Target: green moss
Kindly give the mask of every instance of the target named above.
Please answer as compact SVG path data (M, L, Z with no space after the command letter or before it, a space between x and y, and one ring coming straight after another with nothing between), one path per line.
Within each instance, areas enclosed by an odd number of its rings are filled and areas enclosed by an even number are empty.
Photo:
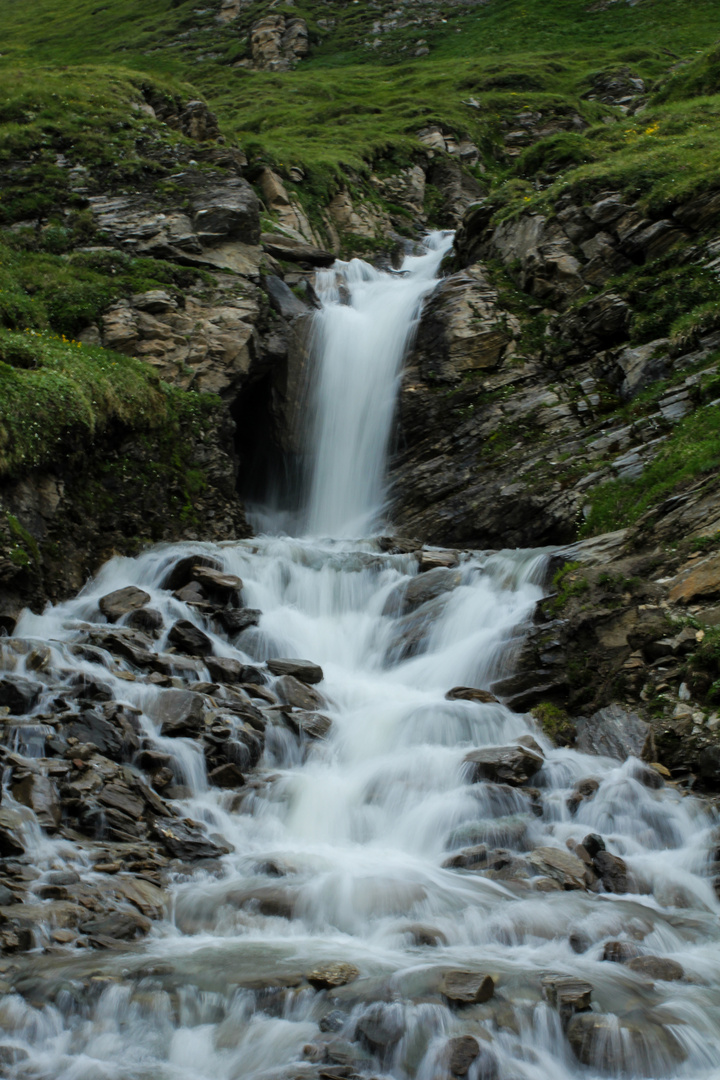
M703 406L678 424L657 456L636 480L614 480L602 484L590 491L588 498L589 511L580 532L582 538L628 526L639 519L642 514L671 494L680 484L715 472L720 465L720 409L716 406Z
M578 572L583 564L576 561L569 561L557 570L553 577L552 584L556 594L545 602L545 608L548 614L553 615L559 614L573 597L579 596L589 590L589 584L586 578Z
M532 708L531 713L547 736L558 745L565 746L570 745L574 742L575 734L575 727L566 710L550 702L543 702Z

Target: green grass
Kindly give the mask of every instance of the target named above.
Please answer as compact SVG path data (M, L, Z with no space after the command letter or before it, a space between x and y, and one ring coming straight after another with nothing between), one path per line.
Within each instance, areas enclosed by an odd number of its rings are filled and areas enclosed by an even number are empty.
M590 492L588 500L590 509L580 533L582 538L625 527L634 523L648 510L670 495L683 484L713 473L720 467L720 408L716 406L704 406L680 422L675 428L659 454L635 481L613 480L600 485Z
M85 346L48 332L30 331L19 333L0 330L0 477L12 476L56 461L59 453L86 446L97 435L113 427L149 432L165 428L174 431L191 422L194 416L216 408L217 404L212 396L189 393L162 384L150 366L141 361L96 347Z

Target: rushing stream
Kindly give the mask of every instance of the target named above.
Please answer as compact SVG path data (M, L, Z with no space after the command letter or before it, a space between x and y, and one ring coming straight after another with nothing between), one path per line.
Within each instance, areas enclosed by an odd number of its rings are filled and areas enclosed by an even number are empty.
M720 1075L720 906L707 875L716 821L707 809L633 758L624 763L551 746L530 718L514 714L498 702L446 697L454 686L489 689L512 670L514 648L544 589L546 552L426 553L422 573L416 553L387 554L388 542L345 538L368 526L380 511L395 382L420 301L430 288L447 240L436 236L427 255L406 263L407 276L391 276L356 263L327 273L320 333L326 360L318 385L310 535L156 548L135 559L115 559L73 600L19 621L15 637L50 646L40 671L20 659L15 672L43 686L34 712L42 714L58 683L99 680L137 714L146 745L170 760L179 815L200 823L229 853L174 872L167 914L141 943L99 950L51 942L45 929L0 1004L0 1075L24 1080L213 1080L380 1077L439 1080L452 1074L475 1080L565 1080L613 1075L716 1080ZM239 791L211 786L198 740L161 734L157 708L163 687L102 647L77 647L106 624L97 600L129 584L144 589L160 618L149 650L165 654L171 627L184 618L209 636L215 656L261 667L266 658L302 657L323 667L299 713L276 703L283 690L275 677L249 691L264 738L264 756ZM262 612L258 624L233 634L163 586L170 568L189 553L206 556L243 580L242 604ZM45 835L26 810L25 841L43 882L66 870L102 889L91 843ZM466 754L495 746L524 757L528 779L509 773L483 780ZM219 711L229 698L201 659L190 669L177 658L184 685L201 687ZM591 846L571 853L590 833L615 857L616 878L601 873ZM15 746L45 762L42 730L30 739L31 714ZM659 958L660 967L631 964L640 957ZM2 806L15 805L6 787Z

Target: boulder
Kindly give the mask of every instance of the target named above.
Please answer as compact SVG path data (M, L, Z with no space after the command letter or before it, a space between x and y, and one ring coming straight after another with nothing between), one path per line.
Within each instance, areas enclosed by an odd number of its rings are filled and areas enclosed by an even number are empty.
M473 783L483 780L503 782L516 787L525 783L542 767L544 759L541 754L525 746L517 746L491 747L474 750L465 756L464 761L469 767L470 778Z
M667 958L648 955L634 956L626 962L629 969L654 980L667 981L676 981L684 978L685 974L683 967L677 962Z
M219 683L236 683L246 681L246 675L247 667L234 658L226 657L207 656L206 665L212 679Z
M626 863L623 859L606 851L599 851L593 858L593 867L607 892L623 894L630 891L630 879Z
M542 987L543 995L550 1005L557 1010L565 1026L575 1013L587 1011L591 1008L592 985L584 980L571 976L553 974L542 979Z
M542 873L556 880L565 890L581 889L585 888L585 876L586 866L577 856L566 850L560 848L546 847L538 847L528 857L528 861Z
M451 689L445 694L445 698L452 701L457 700L462 700L480 703L498 703L498 699L488 691L482 689L471 687L458 686Z
M205 633L188 620L179 620L171 627L167 640L183 653L191 656L204 657L209 656L213 650L212 640Z
M208 776L209 782L214 786L227 789L232 789L243 787L245 783L245 778L239 767L234 762L228 762L217 767L210 772Z
M190 691L175 689L169 689L162 691L153 705L151 714L154 720L160 724L162 736L178 736L195 737L203 730L205 702L201 695Z
M489 974L459 970L446 972L439 985L439 990L448 1000L452 1006L458 1006L485 1003L493 997L495 986L493 979Z
M449 1038L446 1048L447 1058L449 1071L455 1076L466 1076L471 1065L478 1056L480 1049L478 1041L471 1035Z
M383 609L383 614L396 615L405 615L443 594L457 587L462 581L460 572L443 566L412 577L409 582L401 584L389 594Z
M352 964L345 962L336 962L318 966L307 974L307 981L316 989L331 989L348 984L358 978L360 974L359 969Z
M199 554L193 554L179 559L164 576L161 583L161 588L173 592L194 580L193 575L193 570L196 566L201 567L207 567L222 572L222 566L216 559Z
M488 847L484 844L480 844L475 846L463 849L447 859L442 864L442 868L453 869L464 869L473 870L481 868L485 868L488 864Z
M624 761L630 756L642 757L650 732L650 726L634 713L629 712L618 705L611 705L598 711L588 718L579 717L576 724L577 733L575 747L581 753L602 755Z
M591 800L599 788L599 782L593 778L586 778L577 782L566 804L571 813L575 814L582 802Z
M105 615L109 622L113 623L124 616L137 609L144 607L151 599L150 595L140 588L133 586L128 586L104 595L99 601L100 612Z
M17 802L32 809L41 827L53 832L61 822L62 810L55 784L50 777L35 773L31 773L19 778L13 777L11 788L13 797Z
M138 912L118 911L90 919L81 924L80 928L94 943L105 944L105 939L129 941L144 937L151 928L151 921Z
M192 200L192 218L194 227L202 247L212 247L224 241L238 241L251 245L258 244L260 237L259 201L250 184L241 177L229 177L222 183L207 185L199 188Z
M208 838L199 824L187 818L181 821L164 819L160 821L153 821L150 826L154 837L164 846L171 856L190 863L200 859L215 859L228 853L229 849Z
M134 609L128 615L126 621L126 625L132 628L151 634L153 634L163 626L163 618L160 612L152 608L144 607Z
M316 684L322 681L324 677L322 669L319 665L307 660L283 658L274 658L267 661L266 665L271 674L278 676L290 675L307 684Z
M0 706L7 706L12 714L21 715L28 713L33 709L40 695L41 686L21 676L8 676L0 679Z
M25 846L22 837L23 818L20 812L10 809L0 808L0 858L11 858L23 855L25 851Z
M264 282L271 305L283 319L290 320L309 313L310 308L292 292L289 286L279 277L272 275L267 275Z
M245 630L252 626L257 626L262 612L256 609L243 608L245 609L227 609L216 612L214 617L227 634L232 635L241 633Z
M641 955L639 947L635 943L624 941L613 940L606 943L604 947L602 959L605 961L624 964L633 959Z
M315 267L330 267L335 261L335 255L304 241L278 233L263 233L260 239L263 249L269 254L277 259L302 263Z
M310 712L302 710L298 710L286 714L289 723L298 734L302 733L310 739L325 739L333 726L330 718L319 712Z
M233 600L238 597L243 587L243 582L237 575L226 573L211 567L195 565L192 569L192 580L201 586L210 596L214 595L225 600Z
M282 675L277 681L275 688L282 701L304 711L315 711L321 709L325 704L324 698L315 690L292 675Z
M651 1078L677 1075L677 1067L687 1058L687 1053L668 1027L650 1022L634 1023L612 1015L594 1012L582 1012L572 1017L567 1027L567 1036L571 1049L580 1063L593 1069L617 1075L629 1075Z

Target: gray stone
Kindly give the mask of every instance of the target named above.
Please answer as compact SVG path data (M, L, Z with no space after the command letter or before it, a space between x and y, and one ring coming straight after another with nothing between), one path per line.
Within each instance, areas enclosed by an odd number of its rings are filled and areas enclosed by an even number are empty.
M479 1043L473 1036L467 1035L455 1037L449 1040L446 1048L449 1071L456 1076L465 1076L473 1062L477 1057L480 1051Z
M205 704L202 696L190 691L171 689L162 692L152 707L152 716L161 726L161 734L165 736L183 736L194 737L202 731L204 726L203 720Z
M35 705L39 697L41 688L38 684L20 676L9 676L0 679L0 706L7 706L13 714L20 715L29 713Z
M280 697L285 703L305 711L315 711L322 708L326 704L324 699L320 693L291 675L285 675L278 678L275 688Z
M458 586L462 580L460 572L446 567L438 567L411 578L409 582L401 584L389 594L383 609L383 614L405 615Z
M450 971L444 975L439 985L439 990L453 1006L485 1003L493 997L495 985L491 976L487 974L468 971Z
M498 699L487 690L471 687L458 686L453 688L444 695L447 700L462 700L480 703L498 703Z
M623 894L630 891L630 879L627 866L623 859L606 851L600 851L593 857L593 868L601 880L604 887L607 892Z
M641 757L651 728L634 713L629 712L617 705L611 705L594 713L590 718L580 717L577 721L577 734L575 748L583 753L603 755L623 761L632 756Z
M551 975L543 978L542 985L543 995L550 1005L557 1010L564 1024L567 1024L575 1013L587 1011L591 1008L592 985L584 980L572 976L558 975Z
M513 786L524 784L542 767L544 759L541 755L527 747L519 746L489 747L473 750L465 756L464 761L470 768L470 782L477 782L483 779L507 783Z
M236 683L245 681L246 666L241 664L238 660L230 657L221 657L209 656L206 660L206 665L212 679L219 683Z
M302 263L316 267L331 267L335 260L334 255L309 243L278 233L263 233L260 239L263 249L274 258Z
M615 1075L631 1075L651 1078L677 1075L676 1068L687 1058L687 1053L667 1027L649 1022L636 1023L603 1013L584 1012L576 1015L570 1020L567 1031L568 1041L575 1056L582 1064Z
M568 851L559 848L545 847L538 847L528 857L528 861L543 873L558 881L565 890L580 889L585 888L585 865L579 858Z
M143 590L134 586L129 586L115 591L102 597L99 602L100 611L105 615L109 622L115 622L132 611L144 607L151 599L150 595Z
M348 984L358 978L360 974L359 969L352 964L345 962L337 962L318 966L310 971L307 975L308 982L317 989L330 989Z
M684 978L685 973L683 967L677 962L667 958L648 955L631 957L627 962L627 967L633 971L654 980L667 981L674 981Z
M290 675L307 684L318 684L324 677L322 668L318 665L306 660L286 658L272 658L265 663L269 671L276 676Z
M194 580L193 571L194 567L207 567L222 572L222 567L216 559L199 554L192 554L177 560L162 580L161 588L173 592L181 588Z
M172 627L168 635L168 641L182 652L191 656L204 657L209 656L213 650L212 640L205 633L188 620L178 620Z
M272 307L285 319L290 320L299 316L307 315L311 309L301 300L295 294L283 280L273 275L268 275L265 279L265 285Z

